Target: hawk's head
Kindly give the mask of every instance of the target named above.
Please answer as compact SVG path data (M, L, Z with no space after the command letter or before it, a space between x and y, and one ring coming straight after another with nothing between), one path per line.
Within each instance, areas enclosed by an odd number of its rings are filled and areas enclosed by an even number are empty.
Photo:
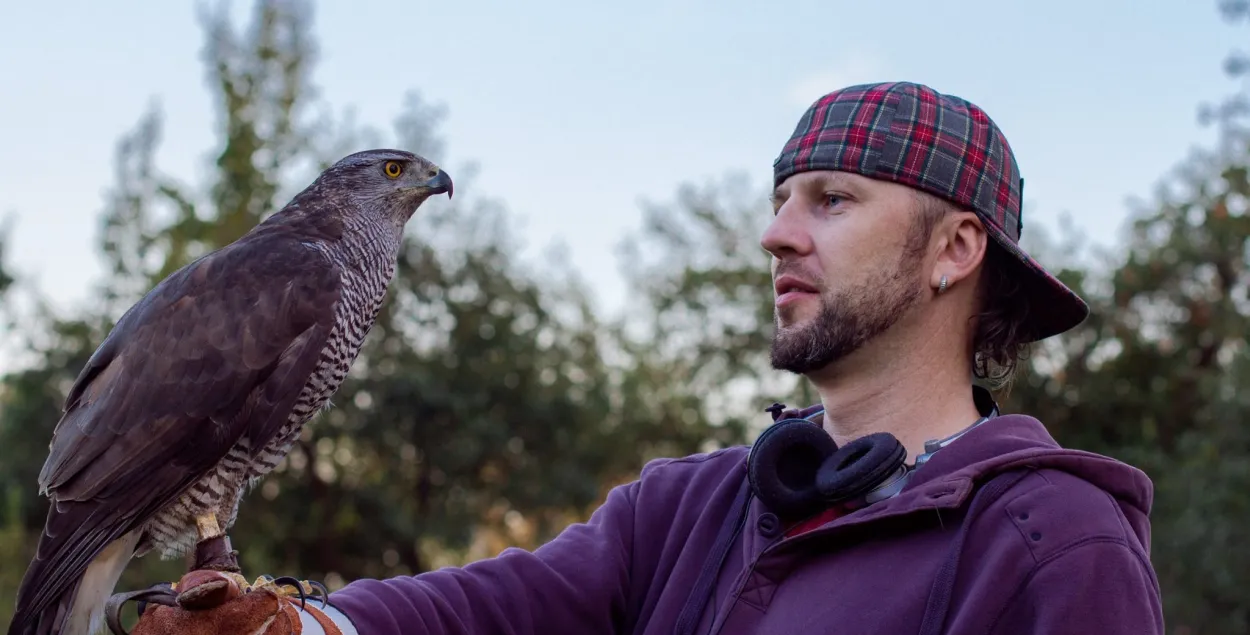
M450 176L431 161L409 152L392 149L377 149L358 152L344 157L323 172L310 190L316 190L320 196L347 196L354 204L354 208L373 218L406 222L421 203L431 196L444 193L451 197L453 186Z

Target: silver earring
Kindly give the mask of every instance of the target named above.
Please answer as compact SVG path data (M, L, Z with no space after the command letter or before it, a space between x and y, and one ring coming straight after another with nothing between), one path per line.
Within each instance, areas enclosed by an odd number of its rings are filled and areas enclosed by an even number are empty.
M937 293L941 294L947 289L948 281L947 276L943 275L940 280L940 281Z

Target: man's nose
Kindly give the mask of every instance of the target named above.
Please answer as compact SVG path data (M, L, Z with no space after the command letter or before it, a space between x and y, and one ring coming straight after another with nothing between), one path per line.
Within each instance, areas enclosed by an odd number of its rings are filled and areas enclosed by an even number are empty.
M804 215L794 199L790 199L780 207L761 237L761 247L778 259L796 255L805 255L811 252L813 241L804 221Z

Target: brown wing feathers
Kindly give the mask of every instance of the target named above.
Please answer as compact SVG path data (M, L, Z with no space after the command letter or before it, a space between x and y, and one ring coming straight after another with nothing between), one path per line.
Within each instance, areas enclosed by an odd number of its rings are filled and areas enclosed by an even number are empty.
M31 619L51 607L106 545L142 523L212 467L246 431L273 433L280 426L315 366L333 324L334 309L339 297L337 267L293 236L261 233L216 252L168 277L122 318L73 385L40 480L54 499L37 555L19 591L18 619Z

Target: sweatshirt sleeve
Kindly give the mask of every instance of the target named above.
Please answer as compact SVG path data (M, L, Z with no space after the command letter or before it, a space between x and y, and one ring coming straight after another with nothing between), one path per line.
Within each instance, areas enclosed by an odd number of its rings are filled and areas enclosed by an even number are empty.
M536 635L542 633L612 633L623 615L628 592L634 521L634 504L638 481L615 487L587 522L571 525L549 542L532 552L511 547L498 555L460 567L445 568L417 575L378 580L360 579L331 594L329 601L349 619L359 635L440 634L467 634Z
M992 632L996 634L1031 633L1039 635L1163 635L1164 629L1160 592L1153 570L1144 555L1118 540L1092 540L1069 549L1038 565L1008 606Z

